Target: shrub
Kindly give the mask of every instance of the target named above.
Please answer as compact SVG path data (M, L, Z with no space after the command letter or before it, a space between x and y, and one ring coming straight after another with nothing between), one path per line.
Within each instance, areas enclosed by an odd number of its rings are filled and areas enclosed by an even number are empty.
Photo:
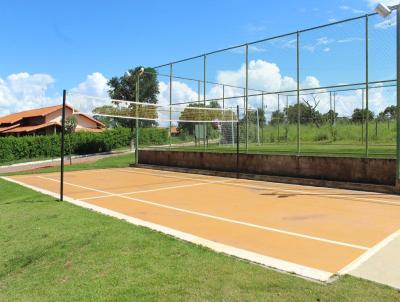
M59 135L50 135L46 136L38 135L37 136L9 137L0 137L0 163L2 163L24 159L31 159L43 157L60 157L60 145L61 141ZM110 150L129 146L133 136L129 128L117 128L98 133L86 132L77 132L70 134L66 134L65 139L65 150L66 154L71 153L80 155L112 151ZM159 144L165 144L168 140L168 130L157 128L144 128L140 130L139 143L144 145Z
M325 141L329 140L329 134L325 132L317 132L314 138L314 141L318 141L317 142L321 141Z

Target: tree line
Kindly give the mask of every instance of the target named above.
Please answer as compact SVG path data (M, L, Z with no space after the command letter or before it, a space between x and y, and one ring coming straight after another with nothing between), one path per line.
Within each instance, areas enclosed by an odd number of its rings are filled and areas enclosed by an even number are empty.
M395 119L396 115L396 106L389 106L377 115L374 114L371 110L356 108L350 117L339 117L338 113L331 110L325 113L320 113L314 106L310 106L306 103L301 103L299 104L291 105L285 108L281 111L276 110L272 114L270 124L274 125L285 122L290 123L297 123L298 119L298 107L300 112L300 124L307 124L312 123L319 128L323 124L328 123L332 123L339 121L358 123L375 120L380 121L386 121Z

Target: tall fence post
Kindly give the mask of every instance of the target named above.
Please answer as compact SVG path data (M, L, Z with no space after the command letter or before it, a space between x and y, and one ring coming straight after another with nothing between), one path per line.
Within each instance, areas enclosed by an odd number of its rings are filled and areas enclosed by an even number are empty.
M248 85L249 81L248 80L249 62L249 54L248 52L249 48L247 43L246 46L246 62L245 87L245 111L246 133L246 154L248 151Z
M366 47L365 54L365 66L366 70L365 77L366 83L365 87L366 107L365 105L366 111L365 109L366 113L365 138L365 157L368 158L369 154L369 19L368 15L366 15L365 20L365 38L366 42L365 47Z
M172 125L171 119L172 121L172 88L173 70L173 66L174 65L170 64L169 85L169 106L170 104L169 111L169 146L171 149L171 139L172 133L171 129Z
M365 113L364 107L365 95L365 89L362 89L362 103L361 120L361 131L362 129L361 138L361 143L364 144L364 129L365 117L364 119Z
M336 90L333 94L333 114L334 112L333 117L333 124L335 129L336 127Z
M278 132L278 136L277 140L279 144L280 140L280 96L279 94L277 95L278 99L278 121L277 128Z
M138 102L139 104L139 75L137 72L136 77L136 91L135 96L136 108L135 113L136 117L135 122L136 131L135 140L135 164L137 165L139 162L139 119L138 120L139 115L138 113L139 107Z
M200 105L201 101L201 83L199 79L198 81L198 102Z
M296 55L297 57L296 64L297 88L297 155L300 155L300 120L301 116L300 105L300 34L297 30L296 37L297 35L296 44L296 49L297 47Z
M197 102L200 107L201 104L201 80L198 80L198 98ZM196 133L197 131L195 130L195 145L196 147L201 144L201 141L199 137L197 137L197 133Z
M61 158L60 165L60 201L63 201L64 191L64 166L65 142L65 119L66 99L66 90L63 90L62 110L61 131L61 150L60 154Z
M240 146L239 138L240 134L240 129L239 125L240 121L239 114L240 114L239 105L237 105L236 112L237 116L237 120L236 135L237 136L236 143L236 166L237 176L238 178L239 170L239 166Z
M289 105L289 97L290 96L286 95L286 107L285 124L285 143L288 143L288 135L289 121L288 117Z
M203 104L205 108L206 106L206 83L207 79L206 72L207 57L205 54L203 57L203 82ZM204 122L203 130L204 150L205 152L207 148L206 142L207 138L207 123Z
M265 116L264 99L264 92L262 92L262 111L263 115L261 131L261 142L263 145L264 141L264 130L265 118L266 120Z
M399 187L400 183L400 52L399 54L400 48L400 12L399 5L396 9L397 20L396 33L396 53L397 67L396 74L397 80L396 85L397 83L397 88L396 93L397 91L396 101L397 105L396 116L396 125L397 127L396 138L396 183Z
M222 85L222 107L224 110L225 106L225 85Z
M332 102L332 91L329 92L329 97L330 111L329 109L330 114L329 118L329 122L332 127L333 123L333 117Z

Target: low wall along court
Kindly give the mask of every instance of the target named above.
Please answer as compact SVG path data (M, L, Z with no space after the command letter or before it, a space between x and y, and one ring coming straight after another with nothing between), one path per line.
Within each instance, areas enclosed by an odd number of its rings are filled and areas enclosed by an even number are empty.
M358 184L362 187L373 190L379 187L390 187L394 190L396 175L396 160L387 159L346 158L340 157L302 156L276 155L252 154L236 154L201 152L162 151L148 150L141 150L139 164L156 165L170 167L183 168L215 171L220 172L233 172L249 175L253 174L254 178L258 176L268 176L275 177L275 180L292 178L292 182L313 184L318 185L325 185L331 182L337 182L339 186L348 183Z

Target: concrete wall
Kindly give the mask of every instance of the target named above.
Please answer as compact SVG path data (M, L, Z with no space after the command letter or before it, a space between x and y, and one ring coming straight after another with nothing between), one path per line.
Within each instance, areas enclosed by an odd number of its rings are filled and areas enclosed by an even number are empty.
M339 181L384 185L395 185L396 172L395 171L395 160L387 159L373 159L351 158L331 157L272 155L242 154L239 157L239 166L237 170L237 158L236 154L228 154L205 152L189 152L167 151L143 150L140 153L139 160L141 164L158 165L174 167L199 169L229 172L239 172L241 173L316 179L320 180Z

